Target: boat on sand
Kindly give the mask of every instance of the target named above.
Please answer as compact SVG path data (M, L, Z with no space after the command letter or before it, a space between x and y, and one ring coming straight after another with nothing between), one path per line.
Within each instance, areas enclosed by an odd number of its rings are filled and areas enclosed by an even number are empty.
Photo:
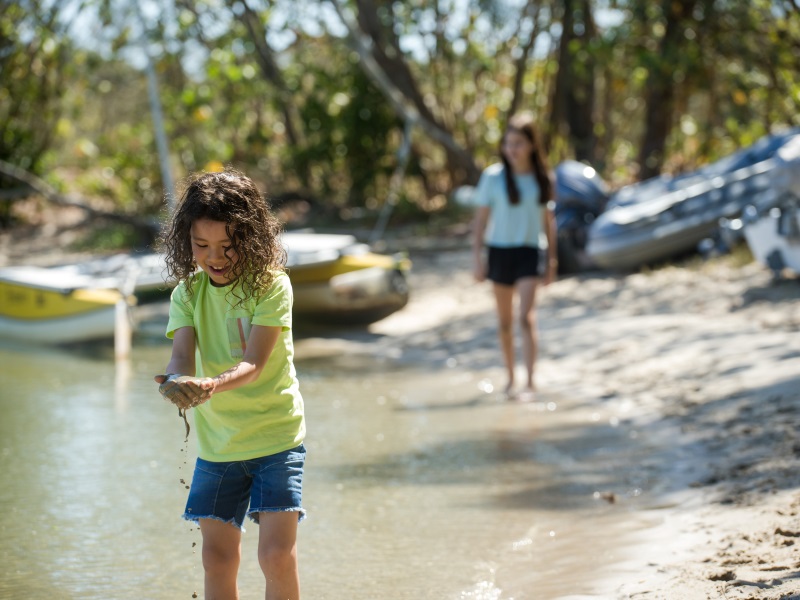
M118 318L116 306L121 300L132 305L148 305L167 300L174 284L165 280L164 256L156 253L141 254L127 253L52 267L17 266L0 268L0 338L40 343L61 344L113 337ZM403 255L389 256L375 253L351 235L286 232L281 239L287 251L287 271L293 284L295 321L299 323L312 322L330 325L367 324L383 318L405 306L410 296L406 276L411 265ZM135 330L141 319L131 317Z
M297 321L331 325L366 324L382 319L406 306L409 298L407 275L411 262L402 255L384 255L371 252L368 245L357 242L356 238L350 235L289 232L283 235L283 243L287 250L287 269L294 292L294 316Z
M800 194L800 128L791 128L762 138L750 146L696 171L674 177L662 176L624 187L611 195L603 211L588 225L585 252L590 261L598 267L615 270L630 270L695 251L701 242L717 233L721 219L738 218L747 206L755 206L759 214L767 210L788 194Z
M744 237L755 259L771 269L776 278L780 278L785 268L800 275L800 197L788 198L780 204L760 213L753 206L746 209L742 219Z
M20 267L0 268L0 338L35 344L58 344L89 341L113 336L117 306L125 297L119 290L97 285L94 279L63 272L35 267Z

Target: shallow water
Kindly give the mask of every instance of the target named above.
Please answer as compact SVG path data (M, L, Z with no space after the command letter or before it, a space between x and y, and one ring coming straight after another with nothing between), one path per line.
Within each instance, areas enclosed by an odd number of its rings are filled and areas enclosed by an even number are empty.
M567 398L544 394L537 403L525 405L502 402L491 391L492 373L477 374L433 365L402 366L376 357L338 353L320 358L311 340L298 340L298 367L309 425L304 503L310 515L300 527L299 547L303 596L310 599L541 599L592 594L594 581L610 563L623 558L619 544L634 528L623 509L597 498L595 492L611 488L633 497L649 482L635 481L620 468L630 457L615 449L625 435L605 413L592 412L592 421ZM0 598L167 599L202 597L199 530L180 519L194 457L194 440L184 445L184 426L176 411L159 397L151 375L161 371L169 356L168 344L135 346L131 360L115 365L108 348L73 351L0 348L0 454L3 460L0 493ZM240 582L243 599L263 597L263 585L255 558L256 528L251 522L245 535Z

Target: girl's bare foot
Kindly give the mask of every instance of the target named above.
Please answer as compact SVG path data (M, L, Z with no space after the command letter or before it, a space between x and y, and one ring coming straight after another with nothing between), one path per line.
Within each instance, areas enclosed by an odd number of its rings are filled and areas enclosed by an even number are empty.
M517 399L521 402L533 402L536 397L536 390L534 386L528 386L519 393Z
M505 398L508 400L517 400L518 392L514 388L514 383L510 382L505 389Z

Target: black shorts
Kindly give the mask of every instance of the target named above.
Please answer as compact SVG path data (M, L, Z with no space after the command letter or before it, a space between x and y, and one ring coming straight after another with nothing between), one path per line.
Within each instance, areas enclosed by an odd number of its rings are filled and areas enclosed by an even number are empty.
M546 253L538 248L530 247L515 247L503 248L488 246L488 269L487 278L496 283L504 285L514 285L518 279L529 277L539 277L544 273Z

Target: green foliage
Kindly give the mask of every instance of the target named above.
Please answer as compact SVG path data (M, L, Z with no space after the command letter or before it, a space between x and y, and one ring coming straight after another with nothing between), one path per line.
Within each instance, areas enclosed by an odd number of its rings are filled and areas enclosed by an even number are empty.
M690 169L718 158L754 141L775 126L800 124L797 89L798 74L797 49L800 42L800 12L783 11L771 0L744 2L736 0L696 0L689 21L683 23L683 37L677 53L661 55L659 42L665 31L667 16L663 11L673 3L656 3L645 0L628 0L613 3L625 15L620 24L603 33L603 37L614 44L614 59L608 63L603 77L612 90L610 101L614 108L609 115L606 135L614 139L610 146L638 144L645 132L643 128L643 88L652 74L660 73L677 92L672 129L667 139L665 168L669 171ZM630 154L626 152L614 157L604 168L612 170L631 167Z
M172 167L177 180L192 171L233 165L253 175L272 197L294 192L316 200L332 214L376 215L386 199L402 136L403 121L364 70L339 28L330 26L330 5L309 0L248 0L257 21L247 22L242 4L235 0L172 0L148 25L148 48L154 55ZM800 125L800 80L796 58L800 40L800 14L771 0L683 0L694 8L681 24L681 42L676 50L662 47L673 3L636 0L589 3L616 16L570 44L574 87L593 80L595 92L590 131L597 141L598 168L614 184L635 178L638 151L646 132L646 93L655 81L676 91L665 148L665 171L690 169L752 142L778 125ZM139 24L125 0L71 3L88 22L104 23L105 42L92 44L67 31L66 16L76 17L59 2L3 3L0 15L0 158L40 174L59 189L84 194L124 212L155 215L163 206L163 189L145 75L130 57L142 55ZM559 70L557 40L564 0L547 0L529 5L505 0L435 1L381 2L378 13L387 54L398 53L429 114L482 166L497 159L497 146L511 105L535 111L544 127L553 113L553 86ZM415 129L412 156L394 215L402 220L439 213L456 177L453 155L422 128ZM575 140L558 130L549 145L553 163L575 155ZM519 57L530 34L538 41L523 68L519 97L513 97ZM387 72L399 86L405 73Z
M292 162L296 162L300 169L318 174L312 186L321 197L331 200L338 206L346 205L375 208L379 202L378 197L385 194L385 182L394 167L393 146L390 142L392 131L396 132L401 125L381 94L370 82L356 63L350 59L349 52L341 52L328 57L326 64L314 64L301 59L293 63L298 66L287 73L295 87L309 90L299 108L301 117L306 127L306 145L302 148L290 149ZM318 40L306 40L309 47L319 52L323 49Z
M38 174L42 173L42 158L52 141L56 124L62 109L61 98L64 82L70 71L69 57L72 51L72 42L63 35L53 14L42 11L29 11L20 3L3 3L0 15L0 76L0 159ZM0 226L8 226L11 221L11 202L2 202L0 206ZM19 187L18 183L0 177L0 190Z
M56 123L56 137L43 161L50 172L58 176L70 190L103 200L123 211L144 214L155 212L161 204L161 179L148 107L146 82L143 74L124 61L102 58L94 52L83 49L74 53L76 72L67 83L61 101L63 115Z
M88 233L72 244L72 250L79 251L111 251L129 248L136 245L139 239L137 233L132 227L122 224L115 224L108 226L89 230Z
M40 160L52 137L61 109L61 96L72 49L72 43L60 30L52 15L28 12L21 4L9 3L0 13L0 71L2 78L0 89L0 121L3 125L0 135L0 158L36 173L40 172Z

